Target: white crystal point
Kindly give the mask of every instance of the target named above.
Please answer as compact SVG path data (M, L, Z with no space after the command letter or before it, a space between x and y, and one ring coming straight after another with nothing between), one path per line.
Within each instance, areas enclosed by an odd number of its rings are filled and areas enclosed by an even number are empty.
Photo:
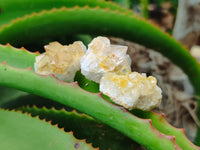
M111 100L120 105L128 109L136 109L134 108L140 109L145 111L150 110L156 107L160 104L162 96L161 93L161 89L156 85L157 83L156 79L152 76L146 77L146 74L142 74L135 72L133 72L126 75L121 75L114 73L108 73L104 74L100 81L100 91L111 98Z
M68 46L66 45L61 45L61 44L57 42L53 42L48 45L45 46L45 50L46 52L36 57L36 61L34 65L35 67L35 71L40 74L45 75L53 74L60 80L68 82L73 82L75 74L79 69L80 71L80 60L85 53L86 49L86 48L82 42L78 41Z
M104 73L109 72L116 72L119 74L124 74L131 71L130 64L131 66L131 61L130 57L126 54L127 50L127 46L123 46L113 45L110 44L110 40L108 38L99 36L99 37L93 39L91 43L88 45L88 49L85 55L82 57L81 62L81 71L82 73L87 79L92 80L98 83L100 82L100 80Z

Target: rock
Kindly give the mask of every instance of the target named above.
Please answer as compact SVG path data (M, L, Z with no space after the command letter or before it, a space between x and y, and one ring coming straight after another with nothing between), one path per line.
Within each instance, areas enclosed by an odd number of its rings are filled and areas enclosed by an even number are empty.
M80 68L80 60L84 54L86 50L86 48L83 44L82 42L78 41L79 42L74 42L74 43L68 46L66 45L61 45L61 44L57 42L53 42L48 45L45 46L45 50L46 52L36 57L35 67L35 71L40 74L45 75L53 74L60 80L68 82L73 82L75 74Z
M146 74L144 73L141 74L136 72L134 72L124 75L120 75L113 73L107 73L102 76L100 83L100 91L111 98L111 100L118 104L123 106L128 109L140 109L146 111L150 110L158 106L161 102L162 95L161 94L161 89L155 84L157 84L157 80L153 77L152 76L146 77Z
M82 57L81 62L81 71L82 73L87 79L92 80L98 83L99 83L102 76L107 72L115 72L119 74L123 74L131 71L130 64L131 66L131 61L129 55L126 54L127 50L127 46L112 45L110 44L110 40L108 38L99 36L99 37L93 39L91 43L88 45L88 49L85 55Z

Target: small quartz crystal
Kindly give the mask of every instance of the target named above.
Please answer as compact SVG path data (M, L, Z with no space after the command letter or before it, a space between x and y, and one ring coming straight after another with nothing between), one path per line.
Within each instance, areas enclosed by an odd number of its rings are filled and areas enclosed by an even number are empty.
M118 104L123 106L128 109L140 109L146 111L150 110L156 107L160 104L162 96L161 93L161 89L155 84L157 84L157 80L153 77L152 76L146 77L146 74L144 73L141 74L136 72L132 72L125 75L121 75L114 73L107 73L102 76L100 83L100 91L111 98L111 100Z
M36 57L35 67L35 71L40 74L45 75L53 74L60 80L68 82L73 82L75 74L80 68L80 60L83 56L85 54L86 48L82 42L78 41L70 45L61 45L61 44L57 42L53 42L48 45L47 45L44 47L46 52Z
M92 80L98 83L99 83L102 76L107 72L115 72L119 74L126 74L127 72L131 72L131 67L130 69L131 61L130 56L126 54L127 50L127 46L112 45L110 44L110 40L108 38L99 36L99 37L93 39L91 43L88 45L88 49L85 55L82 57L81 62L81 71L82 73L87 79Z

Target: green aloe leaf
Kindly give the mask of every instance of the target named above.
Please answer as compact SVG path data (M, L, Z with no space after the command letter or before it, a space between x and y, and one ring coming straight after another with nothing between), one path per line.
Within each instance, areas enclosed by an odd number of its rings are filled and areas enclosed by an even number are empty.
M82 75L80 71L78 71L75 76L74 80L77 81L79 86L83 89L89 92L95 93L99 93L100 92L99 89L99 84L93 81L87 79L87 77L86 79L84 75Z
M14 19L19 18L17 17L22 17L28 14L42 11L43 10L49 10L53 8L60 8L64 6L70 8L70 7L79 6L86 6L95 7L108 8L112 10L118 10L122 12L125 12L132 13L132 12L125 9L114 3L101 0L19 0L0 0L0 27L9 23ZM74 40L73 41L77 40L81 40L84 44L88 44L91 40L91 37L88 35L75 35L77 36L67 37ZM44 40L44 44L45 43L55 40L56 39L50 39L48 38ZM123 3L123 7L124 5L126 3ZM63 40L66 41L66 39Z
M23 48L18 50L14 48L9 45L6 46L1 46L0 57L0 63L2 63L4 61L8 62L8 64L14 67L21 68L27 68L31 66L33 67L34 62L35 60L35 56L39 55L35 53L31 53L27 51ZM22 97L30 95L28 93L17 90L10 88L0 87L1 94L0 95L0 105L1 107L8 103L12 102L21 97ZM13 61L14 60L16 61ZM25 62L27 63L24 63Z
M94 149L89 145L84 142L86 141L81 141L74 138L72 132L68 133L66 133L62 130L56 127L57 126L52 126L48 123L40 120L37 118L32 118L29 116L25 114L20 114L22 113L12 111L0 110L0 138L1 150L36 150L34 149L41 150L56 150L54 149L64 150L68 149L72 150L79 149L83 150Z
M27 93L29 94L23 96L21 95L18 97L12 98L14 99L10 99L6 101L4 101L0 100L0 107L6 109L10 109L8 110L19 108L17 107L28 106L36 106L40 108L45 106L45 107L49 108L54 107L57 109L65 108L65 109L70 111L73 109L71 108L56 102L48 99L46 98L31 94ZM14 89L8 88L11 90L11 91L16 89ZM6 90L6 87L2 87L5 88Z
M0 46L1 50L0 51L0 63L4 62L5 60L10 66L18 68L25 69L29 67L31 67L33 70L34 68L35 57L39 55L38 53L32 53L28 51L23 48L19 49L13 47L8 44L8 45L5 46L1 45Z
M69 112L63 109L61 110L43 108L31 107L20 107L22 108L18 108L24 112L32 113L30 114L33 116L39 116L41 120L42 119L50 120L52 124L58 124L59 127L64 127L65 131L73 131L75 137L79 139L86 139L87 142L92 143L93 143L93 146L98 147L103 150L107 149L114 150L120 150L124 149L129 150L133 150L138 145L135 143L130 139L124 135L104 124L84 114L80 114L75 111Z
M53 106L57 108L61 108L64 107L64 106L58 103L50 101L50 100L43 98L18 90L11 88L4 87L0 87L1 94L0 95L0 107L4 108L11 109L25 105L36 105L40 107L44 106L51 107ZM1 44L0 56L0 63L4 62L5 61L11 66L23 69L30 67L33 69L34 69L34 67L35 57L38 56L38 53L33 53L29 52L23 48L19 49L13 47L9 45L3 46ZM69 109L70 111L70 108L66 108Z
M9 45L6 46L1 46L0 56L0 63L2 63L4 61L8 62L8 64L14 67L20 68L24 68L32 67L33 69L33 65L35 60L35 56L39 55L35 53L31 53L27 51L23 48L18 50L14 48ZM3 107L8 104L11 103L17 99L21 98L19 97L24 97L29 95L28 93L24 92L14 89L10 88L0 87L1 94L0 95L0 106ZM16 61L13 61L14 60ZM24 63L25 62L27 63Z
M199 147L195 147L187 138L184 132L185 130L186 129L176 128L174 127L169 124L166 120L164 116L164 114L152 112L153 111L147 112L139 110L133 110L132 113L137 116L144 119L151 119L152 121L153 126L158 130L163 133L167 135L171 135L175 136L176 140L176 141L181 148L184 149L189 149L190 146L193 145L193 148L199 149Z
M0 107L6 103L12 102L16 99L20 97L28 95L28 93L14 89L5 87L1 87L0 85L0 92L1 90L0 99Z
M80 6L87 6L94 7L109 8L113 10L118 10L122 12L127 12L131 13L131 12L113 3L104 1L102 0L19 0L0 0L0 18L1 22L0 23L0 27L10 22L10 21L19 17L22 17L28 14L35 12L39 12L45 9L45 10L49 10L53 8L60 8L63 6L69 7ZM119 3L126 7L126 3L128 2L121 2ZM127 1L129 0L125 0Z
M151 120L145 119L147 120L140 119L134 116L122 107L114 105L110 103L105 100L99 95L86 92L74 83L70 84L65 83L57 80L53 77L49 76L41 76L34 73L30 70L16 69L8 66L8 65L4 63L0 65L0 85L7 86L26 91L27 92L45 97L56 101L74 108L91 116L98 119L123 133L133 139L137 142L145 146L149 149L157 149L157 150L165 148L170 149L179 149L178 145L175 142L175 138L172 136L167 136L157 131L152 125ZM189 149L196 149L195 146L190 145Z

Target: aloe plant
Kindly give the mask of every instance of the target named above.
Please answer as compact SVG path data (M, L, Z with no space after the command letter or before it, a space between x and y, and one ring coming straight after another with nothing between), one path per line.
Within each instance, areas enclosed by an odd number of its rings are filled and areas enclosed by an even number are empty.
M65 83L54 78L54 76L42 76L35 73L33 69L35 58L38 54L29 52L23 48L17 49L9 45L0 45L0 85L7 87L14 88L9 90L13 93L13 97L7 97L6 91L9 89L1 87L5 95L0 97L4 102L0 102L1 106L16 108L30 113L34 116L39 115L41 119L45 118L59 125L74 131L78 138L86 138L86 141L94 142L93 146L103 149L108 149L110 144L112 149L121 149L124 143L128 143L124 149L132 149L137 146L136 142L144 146L148 149L165 149L169 150L174 149L200 149L200 147L194 145L185 137L183 129L177 129L169 125L165 120L163 114L158 114L151 112L136 111L131 112L110 102L108 97L105 98L99 93L98 84L86 79L78 72L75 78L77 82L71 83ZM153 48L167 57L173 62L183 69L188 76L194 87L197 95L200 95L200 67L196 60L190 55L188 51L171 37L146 21L135 15L130 11L109 2L94 0L83 0L71 1L73 0L57 1L49 0L43 1L39 0L35 1L25 0L18 1L12 0L0 0L1 16L0 43L3 44L9 43L17 47L40 44L50 39L61 39L67 36L82 34L117 36L129 40L136 42L150 48ZM10 143L17 145L19 149L35 149L36 143L41 142L42 146L36 149L64 149L63 144L70 149L77 148L81 149L88 148L93 148L84 141L78 141L72 137L72 133L65 133L61 130L35 118L16 112L1 109L0 114L0 137L6 139L3 145L1 149L11 149ZM62 116L54 110L24 107L19 107L16 103L16 98L19 102L22 97L26 96L30 99L31 94L37 95L54 101L60 104L60 107L68 106L88 115L84 121L79 114L66 112L66 110L62 110ZM78 132L73 127L76 122L84 126L96 124L97 128L92 129L89 135L87 126ZM97 139L97 141L90 137L97 131L100 134L105 132L105 129L107 133L105 138L111 138L106 141ZM111 140L112 136L122 137ZM69 123L70 119L74 119L73 124ZM11 20L17 17L21 17L12 22ZM99 135L99 139L104 138L104 135ZM27 144L25 148L23 145L25 140ZM34 136L26 138L30 134ZM67 121L62 121L64 117ZM100 126L105 126L104 130ZM13 135L13 131L18 131L14 134ZM31 104L35 102L32 99ZM40 135L45 134L45 136Z

